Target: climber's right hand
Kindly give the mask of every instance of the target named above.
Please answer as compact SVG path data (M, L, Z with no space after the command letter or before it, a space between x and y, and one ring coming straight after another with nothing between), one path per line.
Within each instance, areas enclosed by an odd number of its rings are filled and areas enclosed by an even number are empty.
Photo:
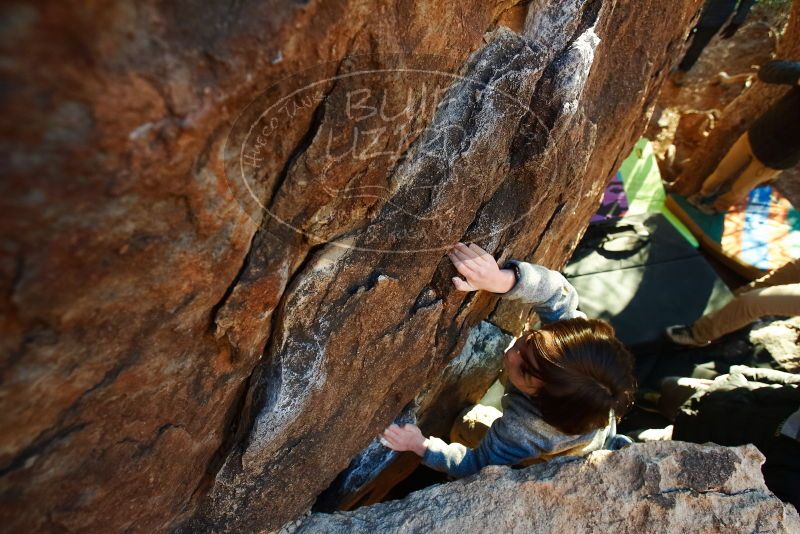
M381 443L395 451L412 451L421 457L423 457L427 448L427 440L423 435L420 429L415 424L406 424L401 427L396 424L391 424L380 437Z
M512 269L500 269L494 257L477 245L473 243L468 246L459 241L448 254L459 273L464 276L466 280L454 276L452 280L457 290L462 291L474 291L482 289L496 293L506 293L516 284L516 277Z

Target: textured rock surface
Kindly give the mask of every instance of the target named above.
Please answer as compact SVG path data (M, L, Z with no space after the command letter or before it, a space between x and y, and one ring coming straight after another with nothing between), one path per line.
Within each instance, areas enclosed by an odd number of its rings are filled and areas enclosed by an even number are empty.
M3 165L0 268L2 332L0 450L0 520L9 531L165 529L184 521L187 528L245 531L276 527L303 512L358 452L458 355L469 328L492 312L495 323L512 332L528 320L528 310L483 294L464 296L453 291L444 247L458 240L475 240L500 258L523 257L557 268L568 258L599 198L600 190L643 129L644 119L699 7L700 0L658 1L481 2L465 8L464 3L331 1L300 4L285 2L91 4L59 1L3 5ZM353 155L329 168L330 157L355 143L348 98L361 89L397 95L422 86L419 75L348 78L364 66L379 71L399 66L392 52L473 80L449 77L438 109L416 94L408 132L384 139L403 158ZM237 118L258 120L262 102L287 95L279 80L316 64L323 79L269 138L253 138L265 152L251 154L248 197L233 175ZM381 125L374 115L363 117L362 132ZM359 190L381 190L380 195L330 194Z
M800 517L794 507L783 503L766 488L759 468L764 458L753 446L730 448L674 442L653 442L633 445L617 452L597 451L584 459L564 458L543 465L517 470L506 467L492 466L469 478L419 491L402 500L378 504L353 511L313 515L283 528L284 533L432 532L451 533L478 532L530 532L545 533L584 532L791 533L800 530Z
M800 317L794 317L784 320L776 320L752 329L749 334L749 341L758 349L764 349L777 361L784 370L796 373L800 372Z
M466 404L477 403L485 392L487 383L496 379L504 352L515 338L506 334L488 321L482 321L470 330L461 352L447 364L439 379L419 395L394 421L399 424L410 422L421 424L430 435L448 436L453 416ZM316 503L323 511L331 511L344 504L355 500L368 489L373 500L379 490L387 491L392 488L385 483L379 483L380 488L364 488L389 465L396 460L398 454L380 444L376 437L371 444L354 458L346 470L341 473ZM406 460L401 460L400 465L406 466ZM397 471L396 464L392 471Z

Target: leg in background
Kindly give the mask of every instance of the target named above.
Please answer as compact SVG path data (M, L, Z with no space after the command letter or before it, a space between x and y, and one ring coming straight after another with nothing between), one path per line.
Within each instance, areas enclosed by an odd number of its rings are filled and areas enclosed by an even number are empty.
M736 297L720 309L697 320L692 327L693 337L698 341L711 341L746 326L756 319L767 315L790 316L800 315L800 283L760 288L745 292Z
M754 289L779 285L794 284L800 284L800 259L795 259L774 270L758 279L740 288L737 288L734 293L738 295Z
M719 197L714 203L714 207L718 212L726 211L729 207L737 204L743 200L746 199L751 190L774 177L782 171L770 168L761 163L757 158L753 157L748 165L745 169L732 184L728 192Z
M748 165L753 158L747 133L745 133L737 140L717 166L710 176L708 176L704 182L699 193L700 197L707 197L714 193L725 183L732 179L737 173Z

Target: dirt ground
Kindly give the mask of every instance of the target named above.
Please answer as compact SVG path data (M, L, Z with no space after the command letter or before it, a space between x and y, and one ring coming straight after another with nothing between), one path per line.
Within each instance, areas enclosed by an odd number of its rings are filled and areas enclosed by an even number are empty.
M756 4L746 22L731 39L722 39L719 35L713 39L695 65L681 81L673 76L665 85L657 102L646 136L652 141L662 176L666 181L672 181L680 174L682 165L705 139L724 112L725 107L732 103L751 83L756 74L756 67L774 58L774 52L778 39L786 24L791 2L765 1ZM777 187L796 206L800 206L800 169L792 169L779 176Z

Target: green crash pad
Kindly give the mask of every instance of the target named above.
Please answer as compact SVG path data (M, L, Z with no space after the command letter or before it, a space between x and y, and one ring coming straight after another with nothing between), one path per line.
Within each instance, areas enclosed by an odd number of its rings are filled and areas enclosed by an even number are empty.
M678 217L673 214L665 205L666 195L652 145L650 141L642 136L638 141L627 158L622 163L619 171L628 203L627 217L655 213L662 213L685 238L696 248L699 244L691 232Z

